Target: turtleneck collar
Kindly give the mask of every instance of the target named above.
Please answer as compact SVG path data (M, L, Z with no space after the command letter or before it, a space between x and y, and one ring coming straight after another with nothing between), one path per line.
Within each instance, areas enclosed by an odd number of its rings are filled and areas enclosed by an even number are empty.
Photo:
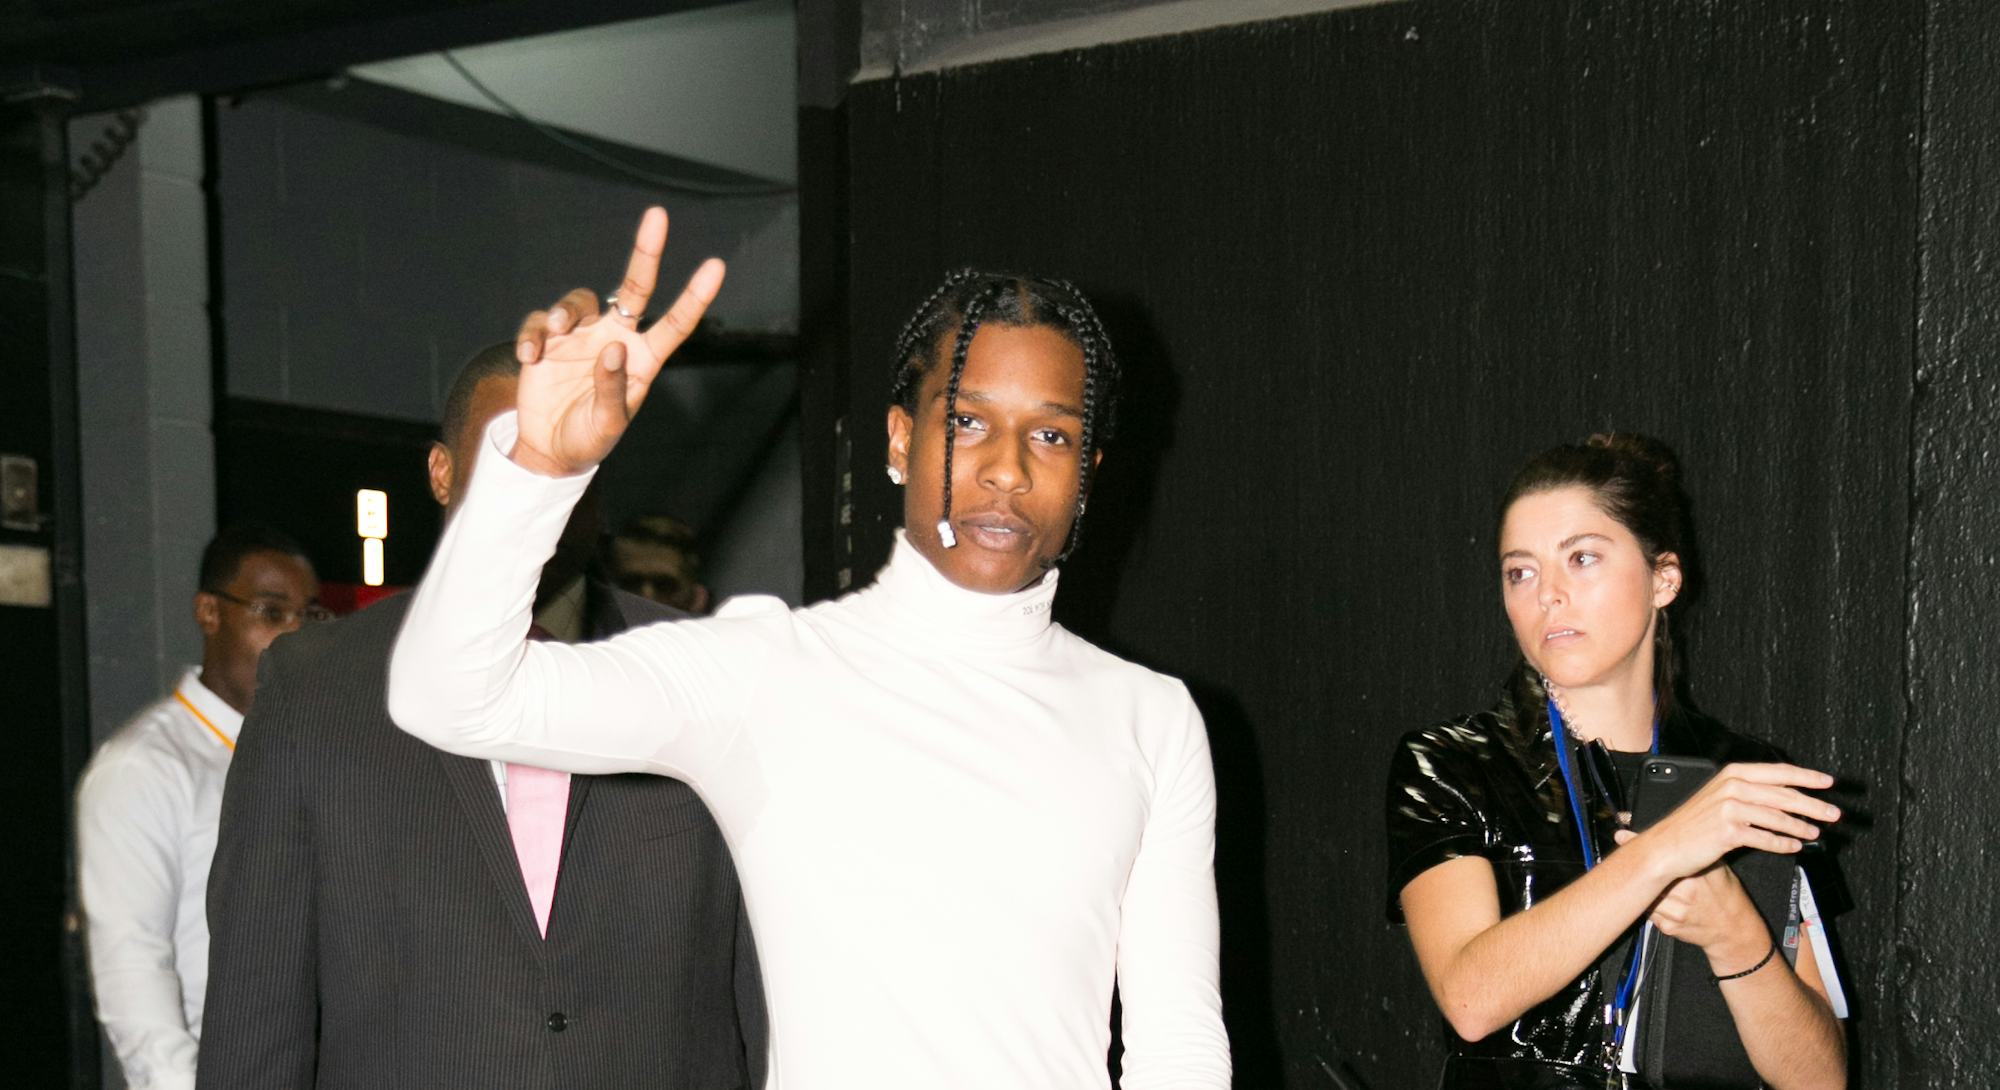
M860 593L884 608L919 625L941 638L970 643L1018 643L1038 637L1050 628L1059 572L1053 569L1026 589L1006 594L988 594L956 586L907 540L904 530L897 529L891 558L878 574L875 583Z

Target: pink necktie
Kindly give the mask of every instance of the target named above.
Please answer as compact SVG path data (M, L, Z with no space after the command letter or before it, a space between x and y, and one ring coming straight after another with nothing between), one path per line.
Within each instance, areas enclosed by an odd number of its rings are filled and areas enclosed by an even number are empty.
M540 932L545 937L558 874L570 783L570 774L510 763L507 767L506 801L508 822L518 860Z
M544 938L558 876L570 783L570 774L511 763L507 764L506 805L509 828L539 930ZM531 638L548 638L545 631L531 632Z

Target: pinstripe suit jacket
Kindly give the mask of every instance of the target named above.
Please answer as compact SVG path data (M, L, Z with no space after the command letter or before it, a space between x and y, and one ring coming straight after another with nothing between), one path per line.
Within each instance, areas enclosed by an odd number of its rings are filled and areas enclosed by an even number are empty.
M689 787L671 779L639 775L573 777L562 859L546 939L539 936L488 762L444 754L398 730L385 713L385 668L408 601L399 596L340 621L281 638L263 657L261 686L229 773L207 899L212 951L197 1084L201 1090L359 1090L727 1088L761 1085L766 1051L761 986L733 868L714 819ZM652 603L592 586L593 636L674 614Z

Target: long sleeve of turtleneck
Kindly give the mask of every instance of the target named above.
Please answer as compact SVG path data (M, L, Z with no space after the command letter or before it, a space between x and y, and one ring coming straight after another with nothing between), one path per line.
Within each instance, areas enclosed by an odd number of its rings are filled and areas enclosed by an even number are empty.
M1123 997L1125 1090L1227 1087L1231 1068L1220 1013L1213 859L1214 786L1202 721L1182 684L1099 650L1050 621L1056 574L1014 595L981 595L953 585L904 540L873 585L836 601L793 612L770 598L727 604L719 617L646 626L601 643L573 646L525 641L536 578L586 480L540 478L504 457L513 437L511 413L491 426L471 484L412 603L390 665L390 713L405 730L447 751L586 773L638 771L675 775L696 785L729 839L766 976L772 1089L1106 1090L1113 985Z
M580 773L654 772L695 780L705 761L729 741L746 691L734 674L724 636L732 626L652 626L585 648L552 641L526 641L538 578L591 474L551 480L521 468L503 453L515 440L515 416L507 412L489 426L466 497L446 526L430 568L415 594L391 661L388 700L392 718L411 733L447 751ZM755 599L746 612L772 614Z

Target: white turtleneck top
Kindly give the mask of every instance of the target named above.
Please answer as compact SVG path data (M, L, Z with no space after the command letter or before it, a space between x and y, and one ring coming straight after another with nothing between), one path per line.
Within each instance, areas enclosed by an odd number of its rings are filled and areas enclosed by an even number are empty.
M1182 683L1107 654L1050 621L1056 573L1018 594L988 595L957 588L902 539L873 586L796 612L769 598L734 599L713 618L652 625L588 646L526 641L537 577L588 477L546 479L512 463L513 414L491 424L469 489L417 591L391 662L389 709L402 728L445 751L585 773L654 772L691 782L717 817L734 855L760 952L771 1019L772 1089L1101 1090L1108 1085L1109 1009L1115 977L1122 998L1125 1090L1227 1087L1231 1070L1218 993L1218 926L1212 867L1215 790L1203 724Z

